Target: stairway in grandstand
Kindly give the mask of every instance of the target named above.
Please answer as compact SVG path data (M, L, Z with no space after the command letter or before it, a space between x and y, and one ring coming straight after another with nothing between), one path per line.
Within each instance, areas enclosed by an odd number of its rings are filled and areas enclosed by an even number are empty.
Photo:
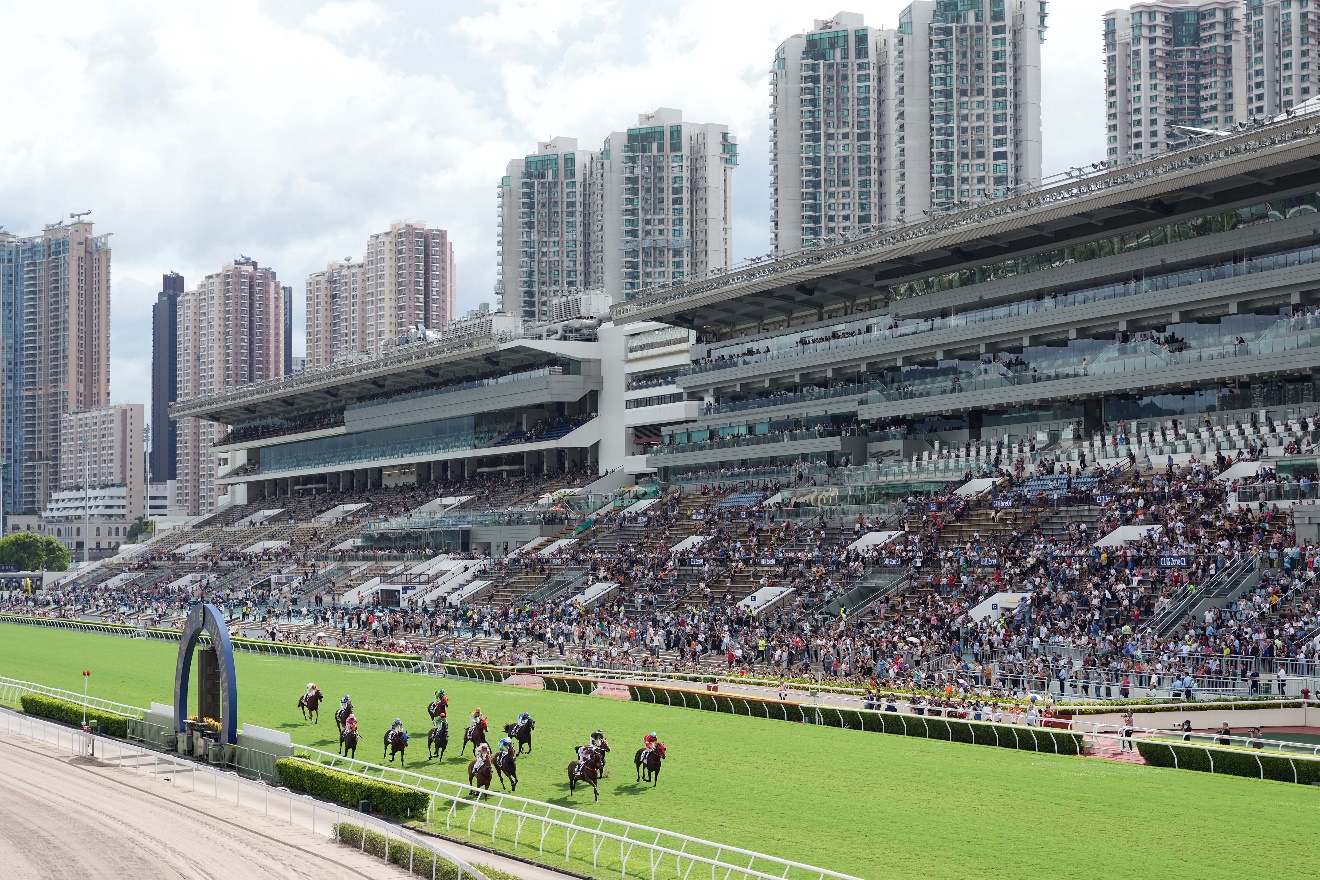
M1210 607L1224 605L1233 601L1253 587L1259 580L1261 575L1256 560L1249 557L1232 562L1203 585L1196 585L1195 590L1183 586L1181 592L1172 597L1164 607L1159 609L1147 626L1150 631L1161 637L1167 636L1189 617L1195 617Z

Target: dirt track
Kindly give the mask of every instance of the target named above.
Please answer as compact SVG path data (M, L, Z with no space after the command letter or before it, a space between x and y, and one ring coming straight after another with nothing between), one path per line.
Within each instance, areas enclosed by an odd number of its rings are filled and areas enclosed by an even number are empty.
M318 878L401 878L406 872L307 831L201 794L178 790L129 771L105 766L91 759L73 756L32 740L0 735L0 877L142 880L161 878Z

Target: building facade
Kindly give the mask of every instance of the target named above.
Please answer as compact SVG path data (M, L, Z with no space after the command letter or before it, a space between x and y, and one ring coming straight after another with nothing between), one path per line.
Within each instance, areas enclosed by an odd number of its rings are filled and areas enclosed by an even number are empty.
M104 406L109 400L110 249L107 235L95 235L92 222L82 221L52 225L39 236L19 237L0 232L0 343L5 385L0 395L0 476L5 477L4 506L9 512L34 511L44 506L57 485L60 456L60 420L68 411Z
M645 287L729 267L732 263L732 174L738 162L737 143L725 125L684 122L680 109L661 108L638 116L637 126L609 134L599 151L580 150L576 138L559 137L538 145L538 152L511 162L498 190L500 219L499 252L501 310L527 321L550 321L554 299L596 289L615 301L626 300Z
M402 220L369 238L364 259L356 262L349 259L331 262L324 271L312 273L306 281L306 354L308 367L317 368L351 355L372 355L418 326L439 331L457 317L456 266L448 231Z
M205 277L197 287L178 296L177 315L178 352L177 399L182 401L284 376L284 294L274 271L244 257ZM212 448L224 431L216 423L189 419L178 421L176 499L180 512L192 516L215 509L217 456Z
M684 123L680 109L662 108L638 116L638 126L610 134L594 160L592 182L599 195L591 224L593 284L615 301L631 298L641 289L728 268L732 263L732 174L738 163L737 143L724 124Z
M536 152L510 162L498 190L499 227L497 241L500 276L496 289L503 310L529 322L547 318L549 303L557 297L585 291L590 285L591 273L588 236L589 200L601 194L591 192L590 178L595 152L579 149L577 138L557 137L539 144Z
M815 247L897 221L922 218L926 212L1001 196L1041 179L1040 55L1047 19L1047 4L1041 0L916 0L901 12L895 29L869 28L860 14L844 12L816 23L810 32L792 36L777 49L770 76L771 112L771 227L775 253Z
M157 482L167 482L176 478L177 469L176 458L177 426L169 415L169 407L177 398L178 337L177 332L177 311L178 297L184 292L184 277L175 271L162 276L162 288L152 308L152 383L150 465L150 480Z
M113 495L122 499L124 514L130 521L145 514L147 479L145 461L145 407L141 404L119 404L65 414L61 420L60 456L58 492L53 495L46 512L71 505L82 505L82 492L73 490L93 490L106 498Z
M1150 0L1105 13L1104 24L1108 158L1117 164L1155 155L1187 140L1186 127L1226 130L1252 119L1280 115L1317 95L1312 53L1320 36L1320 11L1299 0Z

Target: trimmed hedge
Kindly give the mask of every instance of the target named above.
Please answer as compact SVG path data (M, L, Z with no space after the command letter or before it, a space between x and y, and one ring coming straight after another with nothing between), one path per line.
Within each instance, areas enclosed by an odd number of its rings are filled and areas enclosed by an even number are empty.
M1280 755L1261 751L1234 749L1214 749L1187 743L1174 743L1158 740L1136 739L1137 750L1148 765L1168 768L1225 774L1291 783L1310 784L1320 782L1320 760L1302 757Z
M1030 727L830 706L805 706L800 704L717 693L645 686L629 685L630 696L633 700L755 717L844 728L1057 754L1076 755L1082 752L1082 735L1073 732L1042 727Z
M542 676L545 690L581 695L590 695L594 693L596 682L590 679L572 677L550 676Z
M431 850L395 842L391 844L384 835L355 824L341 822L335 824L333 831L335 837L339 842L391 863L412 874L446 880L458 880L459 872L454 865L436 856Z
M360 800L369 800L373 811L398 819L425 817L430 798L427 794L405 787L320 766L314 762L299 758L283 758L276 761L276 769L281 783L291 789L356 809Z
M82 726L84 707L80 704L57 698L39 694L25 694L20 697L21 708L25 713L74 726ZM131 719L127 716L87 707L86 714L88 723L100 722L102 731L106 734L120 738L127 738L128 724Z

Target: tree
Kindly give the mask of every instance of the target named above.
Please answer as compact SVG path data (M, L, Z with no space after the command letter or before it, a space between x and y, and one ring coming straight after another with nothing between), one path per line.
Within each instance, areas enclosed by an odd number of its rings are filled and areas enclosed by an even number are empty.
M154 521L143 518L139 518L129 527L125 539L127 543L133 543L143 536L149 536L154 533Z
M39 570L62 571L69 569L70 557L68 549L55 538L30 532L19 532L0 540L0 564L15 565L20 571L35 571Z

